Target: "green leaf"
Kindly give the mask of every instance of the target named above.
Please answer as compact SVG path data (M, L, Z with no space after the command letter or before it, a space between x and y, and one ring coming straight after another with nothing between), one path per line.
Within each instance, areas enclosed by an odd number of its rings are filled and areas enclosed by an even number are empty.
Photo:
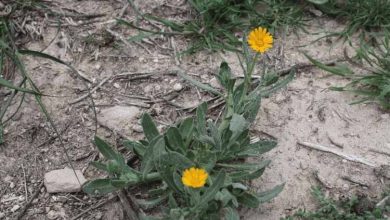
M249 208L257 208L260 204L260 203L257 197L253 194L249 192L245 192L243 193L237 197L238 201L240 204Z
M305 0L308 1L314 4L324 4L328 2L330 0Z
M258 192L256 196L260 203L264 203L269 201L277 196L284 188L285 183L284 183L277 186L270 190L259 193Z
M224 188L216 194L215 199L215 200L223 202L222 203L223 207L227 206L227 205L231 200L233 204L238 205L236 197L232 194L225 188Z
M244 117L248 122L252 122L256 119L258 112L260 108L261 101L261 97L260 95L256 95L256 96L250 99L249 100L245 107Z
M228 164L218 163L217 166L219 167L228 168L236 170L254 170L263 168L269 164L270 162L270 160L265 160L260 163L256 164L252 163L241 163L233 164L235 163Z
M240 134L244 131L249 127L249 124L242 115L234 114L233 115L229 128L233 133L234 134Z
M13 85L12 83L7 80L6 80L1 77L0 78L0 85L12 89L22 92L24 92L36 95L42 95L42 94L32 90L27 89Z
M83 187L83 191L88 194L91 195L97 196L98 195L104 195L115 191L119 189L115 187L111 184L111 179L97 179L87 182Z
M178 205L175 198L174 197L172 191L170 194L169 192L168 204L170 209L173 209L178 207Z
M166 135L169 145L172 149L172 150L177 151L184 153L185 153L186 149L184 142L179 130L175 127L171 127L167 130Z
M186 74L180 71L178 71L177 74L184 79L196 86L213 94L217 95L221 97L223 97L223 94L219 92L219 91L208 85L202 83L190 77Z
M163 166L176 167L181 171L190 167L191 167L195 166L194 162L193 162L182 154L181 154L177 152L169 152L169 153L161 155L156 161L158 161L156 165L156 168L159 169L163 169Z
M146 113L144 113L142 118L141 120L141 124L143 128L144 133L147 139L151 142L158 136L159 136L159 133L157 128L150 115Z
M137 199L136 202L141 208L146 209L150 209L155 207L159 205L163 202L168 198L168 195L166 193L165 195L161 195L160 197L152 199L147 200L145 199Z
M194 128L193 122L193 118L190 117L185 119L180 123L179 130L180 131L183 138L187 139L191 139L192 138L193 126Z
M215 180L212 184L205 192L201 197L200 201L202 202L196 206L198 207L205 206L207 206L207 203L212 200L219 191L223 185L224 184L225 176L226 176L224 171L220 171L218 175ZM196 208L195 209L196 211Z
M117 162L124 163L124 160L122 156L113 150L112 149L109 145L108 143L107 143L102 139L95 135L94 142L97 147L99 151L106 159L111 160L116 160Z
M305 53L303 52L306 58L316 66L319 67L319 68L339 76L345 76L353 74L353 71L350 69L345 65L341 65L341 64L334 66L329 66L322 63L314 59Z
M115 179L111 180L111 185L119 189L125 188L128 184L129 183L125 180L118 180L116 179L114 180Z
M240 217L236 209L235 209L231 207L228 207L224 208L224 220L240 220Z
M260 140L260 141L253 143L248 146L242 151L236 154L239 157L258 156L271 150L276 147L277 143L278 142L265 140Z
M196 110L197 119L196 123L197 121L196 127L197 125L197 131L199 136L202 135L206 136L207 135L206 128L206 123L207 107L207 103L205 102L198 106L198 107Z
M235 79L232 78L231 70L227 63L226 62L222 62L220 66L220 70L218 76L217 74L217 78L220 83L224 88L230 92L233 92L234 82L235 84Z
M129 140L125 140L124 142L123 140L123 145L129 150L136 154L140 157L142 158L144 155L146 151L146 147L140 143L133 141Z
M120 174L122 170L121 171L121 167L116 160L109 160L107 166L108 172L111 174Z
M165 153L165 144L164 140L162 136L158 136L151 142L148 148L145 153L145 155L142 161L141 168L143 180L145 178L147 174L155 168L155 163L158 162L157 160L164 151Z
M222 140L218 131L218 129L215 124L211 121L208 122L208 127L210 131L211 137L213 138L214 146L217 149L215 150L221 151L222 147Z
M109 172L109 171L106 164L105 164L101 162L95 161L91 161L90 164L96 168L100 170L102 170L108 172Z
M284 87L290 82L294 79L296 71L297 70L293 68L288 75L281 80L279 80L275 83L269 86L264 89L260 86L255 90L251 93L251 96L260 94L262 98L263 97L268 97L273 93L279 90Z
M162 220L165 218L160 218L152 216L145 216L144 214L140 214L139 216L140 220Z
M229 175L232 179L234 181L240 181L256 179L262 175L266 167L267 166L269 165L271 161L270 160L266 160L264 161L263 161L259 164L257 169L255 170L249 170L234 172L230 173Z
M248 128L250 124L248 123L242 115L235 114L234 113L230 122L229 128L232 132L232 134L230 138L229 145L228 147L232 146L240 135Z

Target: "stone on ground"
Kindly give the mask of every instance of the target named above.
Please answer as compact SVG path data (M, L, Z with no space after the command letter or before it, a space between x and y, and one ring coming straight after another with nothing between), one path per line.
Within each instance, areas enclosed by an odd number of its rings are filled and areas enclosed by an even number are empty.
M83 184L87 181L80 170L75 170L78 178L78 180L73 170L69 168L63 168L65 169L54 170L46 173L44 177L44 184L48 193L70 192L79 192L81 189L82 184Z
M113 107L107 108L102 110L100 114L98 115L98 119L99 123L105 126L110 129L120 133L120 134L125 135L129 134L131 132L131 128L134 123L140 112L139 108L131 106L115 106Z

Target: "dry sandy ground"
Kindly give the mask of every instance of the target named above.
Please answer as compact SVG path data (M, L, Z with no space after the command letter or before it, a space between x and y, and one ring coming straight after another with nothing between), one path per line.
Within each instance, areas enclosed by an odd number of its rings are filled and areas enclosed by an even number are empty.
M252 133L278 138L278 147L263 156L273 161L262 177L252 183L257 190L265 190L281 183L286 182L285 189L277 198L255 210L241 210L242 219L279 219L300 208L315 208L310 191L312 186L321 186L331 195L337 198L355 194L363 194L375 199L380 196L389 180L389 176L382 175L379 169L381 165L390 165L390 157L373 151L390 152L390 115L374 104L352 106L348 104L356 98L349 94L333 92L327 89L331 85L341 85L346 82L314 68L299 69L295 80L284 89L264 100L258 119L252 129ZM138 117L142 112L149 111L162 127L190 114L176 109L182 107L193 107L210 97L207 93L198 90L170 73L176 67L178 60L174 58L171 40L158 36L148 43L124 45L118 38L114 43L113 37L104 31L108 27L124 36L134 35L136 31L113 25L113 19L121 13L124 4L119 1L67 1L58 1L57 8L70 8L83 13L106 13L98 21L87 25L71 21L56 36L57 28L46 26L42 40L29 43L27 48L40 50L67 61L92 81L95 85L109 77L127 74L125 78L121 77L111 78L93 94L99 122L97 134L116 144L121 137L140 138ZM104 200L104 198L90 198L82 193L70 194L49 194L39 187L45 172L66 166L66 158L59 142L55 139L49 125L31 97L27 97L26 103L6 127L5 143L0 149L0 212L8 219L15 217L36 190L41 191L25 215L23 219L69 219ZM76 168L83 169L87 178L95 178L100 174L86 165L92 160L97 159L96 149L91 143L95 130L94 115L88 98L75 104L70 103L85 94L85 86L81 79L72 75L66 67L42 59L26 58L27 66L33 79L44 93L54 95L43 99L59 130L63 132L64 141ZM201 53L194 55L182 57L180 66L203 82L213 81L213 76L222 60L227 60L237 76L242 74L234 53ZM299 51L297 45L306 44L319 36L303 34L296 36L290 33L283 42L277 35L275 47L269 55L269 63L282 68L307 61ZM317 59L326 60L341 57L345 45L327 38L302 48ZM176 19L185 18L185 14L181 13L182 1L169 1L169 7L162 1L136 1L143 10L161 14L175 14ZM79 219L124 219L120 204L114 201L84 215ZM343 159L332 154L310 149L297 144L297 142L308 142L322 145L352 155L364 158L376 166L372 167ZM339 24L324 18L317 18L310 22L308 29L315 32L340 28ZM132 109L131 119L119 114L107 115L108 108L124 106ZM186 48L186 39L175 38L174 43L179 51ZM124 12L123 17L130 20L135 14L129 9ZM135 72L144 77L140 79L133 79ZM282 47L284 52L283 58L279 52ZM16 101L10 111L16 110ZM47 26L51 20L45 20ZM169 97L169 102L162 99Z

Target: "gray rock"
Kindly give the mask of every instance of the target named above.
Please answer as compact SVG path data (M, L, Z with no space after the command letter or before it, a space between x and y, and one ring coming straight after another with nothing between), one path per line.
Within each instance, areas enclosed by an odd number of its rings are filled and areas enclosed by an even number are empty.
M45 174L44 179L44 184L48 193L67 192L78 192L81 190L81 186L87 181L80 170L75 170L78 178L78 180L73 170L69 168L63 168L65 169L54 170L49 172Z
M104 108L98 116L98 119L99 123L123 135L126 135L130 133L131 128L134 123L135 125L134 121L138 116L140 112L139 108L130 106L116 106L105 109Z

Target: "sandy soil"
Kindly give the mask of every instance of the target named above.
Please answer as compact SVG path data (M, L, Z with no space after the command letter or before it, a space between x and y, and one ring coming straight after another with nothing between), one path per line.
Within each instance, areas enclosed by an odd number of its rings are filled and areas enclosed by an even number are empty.
M274 220L292 213L299 208L311 209L315 207L310 191L311 186L321 186L332 196L340 198L353 194L363 194L377 200L389 182L389 177L379 172L381 166L390 165L390 157L374 151L390 152L390 116L388 112L384 112L375 104L349 105L356 97L350 94L333 92L327 88L331 85L343 85L346 81L326 74L315 68L299 69L295 80L284 89L264 100L258 119L252 129L253 134L278 138L278 147L263 156L273 161L262 177L251 184L259 191L269 189L278 184L286 182L285 189L277 198L255 210L241 210L242 219L261 219ZM92 82L86 85L93 87L110 77L92 96L96 106L98 125L97 133L120 148L120 139L124 137L140 139L139 115L146 111L150 112L161 128L191 113L179 109L193 107L212 96L193 87L172 73L178 64L190 74L204 82L213 82L213 76L222 60L227 60L236 75L242 74L236 56L231 53L200 53L175 59L172 44L180 51L186 48L188 40L178 37L173 39L157 36L146 42L123 44L119 38L104 31L109 28L122 36L136 35L136 31L114 25L113 18L121 15L124 4L119 1L58 1L55 7L72 9L86 14L103 13L107 16L98 18L92 23L83 26L83 20L69 20L57 35L57 28L49 26L53 20L43 20L45 27L42 40L30 42L27 48L41 50L68 62ZM5 128L5 143L0 148L0 211L8 220L16 217L26 202L36 190L41 190L22 219L70 219L107 198L91 198L82 193L70 194L48 194L40 184L45 172L68 165L64 151L32 97L28 96L21 109ZM88 98L74 104L72 102L86 93L83 81L64 66L46 60L29 57L25 59L29 72L40 89L54 97L44 97L43 100L63 137L67 149L77 169L83 169L86 178L95 178L102 174L88 167L89 162L99 157L91 141L95 133L95 116ZM298 49L304 50L317 59L328 60L341 57L346 45L327 38L302 48L297 46L310 42L319 36L303 34L288 34L283 42L281 36L276 36L276 43L268 58L269 64L280 69L307 61ZM181 8L187 7L179 1L136 1L137 5L143 10L161 15L171 15L178 20L187 17ZM124 219L123 212L119 202L112 201L84 215L79 219ZM374 164L374 167L352 162L329 153L313 150L296 143L308 142L322 145L345 153L363 158ZM343 28L340 24L323 17L317 17L308 24L308 31L315 32ZM115 114L106 115L107 109L118 106L131 107L135 112L128 121ZM121 16L129 20L134 18L134 13L129 7ZM18 102L14 102L9 115L17 108ZM111 116L113 123L107 123Z

